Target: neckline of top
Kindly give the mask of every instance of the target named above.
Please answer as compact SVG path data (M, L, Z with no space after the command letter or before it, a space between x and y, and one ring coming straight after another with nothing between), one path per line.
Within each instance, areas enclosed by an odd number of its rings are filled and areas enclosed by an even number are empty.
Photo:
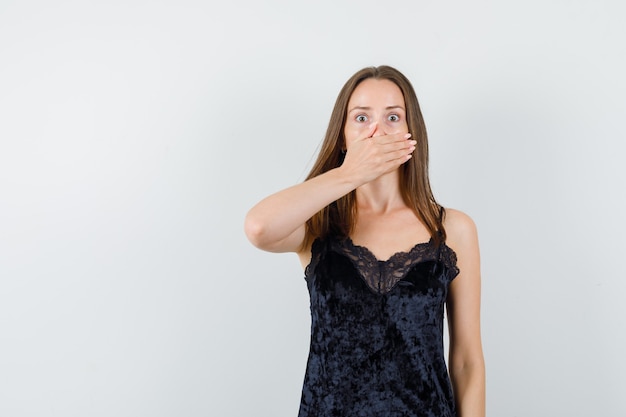
M434 241L431 235L428 241L423 242L419 242L414 245L408 250L401 250L394 253L391 256L384 260L379 258L367 247L363 245L358 245L354 243L351 237L348 237L344 239L345 245L354 249L361 254L364 254L372 260L378 263L385 264L391 263L395 260L400 257L404 257L424 248L433 245ZM445 245L445 242L441 242L441 245Z

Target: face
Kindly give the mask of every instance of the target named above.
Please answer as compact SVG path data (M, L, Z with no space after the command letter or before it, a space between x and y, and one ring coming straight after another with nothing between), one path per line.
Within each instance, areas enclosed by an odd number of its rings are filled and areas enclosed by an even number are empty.
M406 108L403 95L399 87L390 80L369 78L360 83L353 92L348 103L347 115L344 132L347 148L356 140L370 137L409 132L406 117Z

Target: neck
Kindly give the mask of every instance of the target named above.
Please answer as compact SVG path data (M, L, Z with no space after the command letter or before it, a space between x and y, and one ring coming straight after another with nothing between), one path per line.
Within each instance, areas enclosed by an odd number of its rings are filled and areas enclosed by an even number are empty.
M380 177L373 181L359 187L356 191L356 200L359 209L380 213L384 213L406 205L400 191L398 171L394 171Z

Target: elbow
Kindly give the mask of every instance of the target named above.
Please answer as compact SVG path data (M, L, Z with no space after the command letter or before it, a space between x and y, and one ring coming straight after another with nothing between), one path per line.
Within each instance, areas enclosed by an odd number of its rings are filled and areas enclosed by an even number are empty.
M456 377L463 377L466 375L474 374L479 375L484 375L485 371L485 366L483 360L476 359L475 361L460 363L462 364L451 364L450 368L450 372L451 376Z
M258 219L248 214L245 219L244 224L244 231L247 237L251 244L258 248L263 249L264 245L264 237L266 234L266 226Z
M276 237L271 224L267 220L262 217L249 213L246 217L244 223L244 231L250 243L257 248L266 251L273 252L277 251L276 246L279 241Z
M477 342L465 347L464 349L460 349L456 344L452 344L449 354L449 367L450 373L458 376L473 373L484 374L485 367L485 363L480 340L477 341Z
M297 252L296 242L300 236L299 231L304 229L303 227L293 231L288 228L273 216L268 216L262 213L252 211L247 214L244 223L244 231L250 243L259 249L270 252L280 253L285 252Z
M484 381L485 375L485 363L482 354L477 354L471 357L460 359L451 358L449 370L450 370L450 374L453 380L472 380L476 379Z

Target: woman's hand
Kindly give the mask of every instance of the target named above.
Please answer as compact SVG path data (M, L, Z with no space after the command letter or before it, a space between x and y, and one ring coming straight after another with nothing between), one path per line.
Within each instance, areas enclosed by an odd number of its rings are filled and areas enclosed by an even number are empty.
M370 182L383 175L396 169L411 158L417 142L410 139L411 133L402 133L375 135L374 134L378 127L374 125L368 135L351 143L346 153L345 159L341 167L342 174L355 180L360 185Z

